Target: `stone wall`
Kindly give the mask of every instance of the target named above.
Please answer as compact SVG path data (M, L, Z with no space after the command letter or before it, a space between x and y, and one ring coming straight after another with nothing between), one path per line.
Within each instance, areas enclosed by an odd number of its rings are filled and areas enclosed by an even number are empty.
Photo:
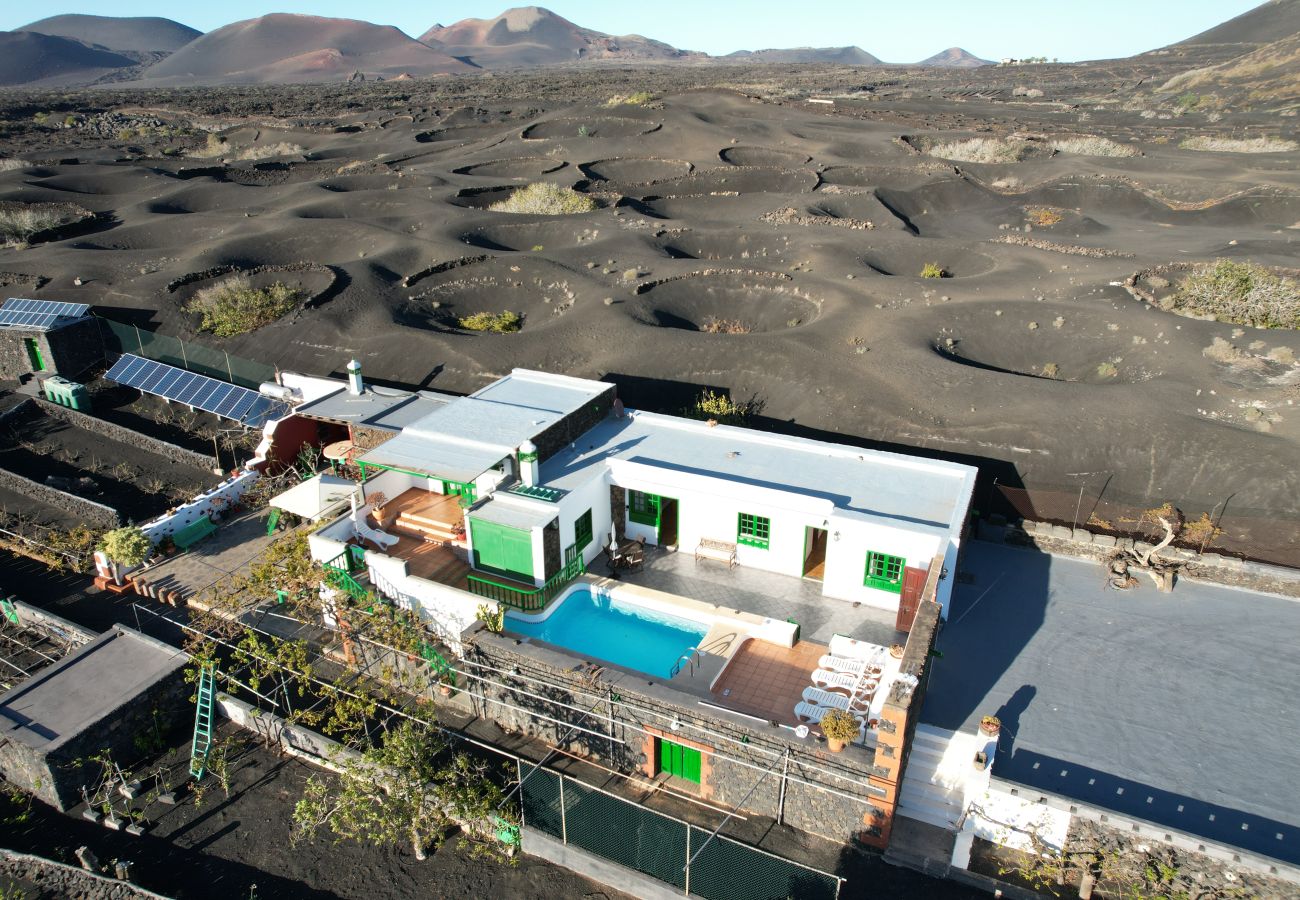
M372 449L396 436L397 432L389 430L354 425L349 427L351 442L358 451L362 451Z
M168 900L164 896L126 882L104 876L40 857L0 848L0 885L8 880L38 886L40 893L30 896L74 898L81 900ZM23 898L29 896L16 887L13 892L5 893L6 897Z
M650 681L623 679L609 685L572 669L572 657L532 645L519 651L514 639L478 630L466 639L461 686L470 695L475 711L507 732L525 734L559 746L567 753L594 759L611 769L653 777L659 772L658 739L665 739L702 751L700 798L717 804L740 805L749 813L776 818L795 828L844 842L858 835L874 817L879 790L867 782L877 771L867 750L854 746L832 755L821 740L796 738L792 731L722 711L702 713L698 698ZM474 674L506 685L484 683ZM781 784L786 781L783 805Z
M83 520L84 524L97 529L114 529L122 522L119 513L113 508L48 486L0 468L0 484L6 488L44 503L67 511Z
M558 573L562 565L562 558L559 523L557 519L551 521L543 530L543 576L545 580Z
M45 366L38 374L43 377L60 375L74 380L88 370L104 361L105 353L97 319L92 317L49 331L6 329L0 341L0 378L15 379L33 372L25 344L27 338L35 340Z
M533 443L537 447L539 463L544 462L575 441L609 415L615 396L616 387L610 384L608 388L580 409L563 418L532 439Z
M1170 546L1161 552L1162 557L1185 562L1178 576L1214 583L1246 588L1300 599L1300 570L1251 562L1214 553L1199 554L1194 551ZM1114 535L1093 533L1086 530L1039 522L1025 521L1016 526L1008 525L1002 534L1002 539L1009 544L1034 547L1045 552L1101 561L1105 560L1118 549L1135 548L1141 551L1151 545ZM996 531L986 528L992 538Z
M38 398L36 402L43 414L66 422L78 428L107 437L115 441L159 455L178 463L208 470L214 468L215 462L213 457L184 448L103 419Z
M627 522L626 507L627 500L625 488L615 485L610 487L611 520L614 524L618 541L626 540L626 526Z

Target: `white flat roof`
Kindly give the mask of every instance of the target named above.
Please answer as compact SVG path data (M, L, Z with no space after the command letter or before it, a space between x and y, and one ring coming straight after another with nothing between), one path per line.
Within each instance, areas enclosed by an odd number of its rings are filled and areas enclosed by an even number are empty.
M508 494L498 493L470 513L471 520L490 522L518 529L528 530L534 527L544 527L557 517L557 509L554 505L520 499Z
M978 470L964 465L720 425L711 427L704 422L631 410L623 419L608 417L580 438L573 449L566 449L542 464L541 484L571 491L589 480L609 460L619 460L831 501L839 515L946 529L961 522Z
M322 473L302 482L271 499L270 505L310 520L314 520L341 503L346 502L357 487L355 482L327 473Z

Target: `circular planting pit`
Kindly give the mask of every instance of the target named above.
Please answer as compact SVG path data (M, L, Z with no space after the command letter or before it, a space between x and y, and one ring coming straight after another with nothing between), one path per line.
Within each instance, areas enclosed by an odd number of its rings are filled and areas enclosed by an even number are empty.
M719 158L730 165L741 167L782 167L791 168L801 166L811 162L811 157L801 152L780 149L741 145L728 147L719 151Z
M684 233L661 237L656 243L670 258L683 259L726 260L769 260L779 263L783 262L790 248L789 237L770 233L748 234L731 231L713 232L688 231Z
M989 304L968 305L953 309L944 319L944 333L930 344L936 354L952 362L977 369L1057 381L1092 384L1117 384L1143 382L1157 374L1162 363L1152 344L1134 342L1134 335L1121 329L1112 330L1103 322L1079 314L1079 309L1062 304L1036 303L1029 307L1010 300L1005 305Z
M960 278L980 275L990 271L997 265L993 258L985 254L958 246L946 244L934 245L927 241L913 239L900 244L872 248L862 254L861 260L864 265L881 275L922 278L922 272L930 265L938 266L944 274L941 278L924 278L938 282L948 278Z
M1125 281L1130 294L1157 309L1184 317L1255 327L1278 328L1284 332L1290 327L1300 300L1300 269L1285 267L1259 265L1248 259L1221 259L1211 263L1173 262L1137 272ZM1243 282L1251 285L1251 293L1235 294L1229 287ZM1190 285L1189 297L1180 296L1186 282ZM1292 319L1287 319L1287 309Z
M518 317L517 325L504 334L531 329L565 313L575 304L576 296L570 273L543 260L522 260L516 257L508 260L493 258L468 261L419 278L407 279L412 284L418 282L418 287L409 292L405 304L396 311L395 320L402 325L442 332L500 334L487 329L473 329L462 324L462 320L476 316L499 316L507 311Z
M567 162L546 157L533 156L490 161L463 166L453 170L454 174L496 178L517 179L530 179L559 170L566 166Z
M550 217L545 220L512 224L484 225L461 234L460 239L468 245L490 251L540 251L561 248L569 248L596 241L601 235L601 228L571 221L566 217Z
M500 130L500 126L473 124L471 125L450 125L445 127L417 133L414 139L419 143L468 143L478 139L495 133Z
M338 275L329 267L311 263L243 268L230 265L187 274L170 282L166 287L178 307L183 309L197 292L236 277L246 277L252 289L263 289L279 281L301 292L303 296L298 300L298 308L318 306L330 299L336 291Z
M784 194L806 193L815 189L819 182L818 174L810 170L796 170L756 167L733 167L698 171L687 176L660 183L655 186L655 194L664 198L765 193Z
M687 161L681 160L650 158L612 158L580 164L579 169L588 178L594 181L604 181L628 184L642 185L685 176L694 171L694 165Z
M521 135L523 140L548 140L574 138L604 138L613 139L638 137L658 130L662 127L662 123L615 117L592 117L588 118L564 118L535 123L524 129Z
M683 276L639 286L637 299L628 305L634 319L646 325L722 335L736 335L778 331L807 324L816 319L820 311L819 302L799 293L786 277L763 272L726 271Z

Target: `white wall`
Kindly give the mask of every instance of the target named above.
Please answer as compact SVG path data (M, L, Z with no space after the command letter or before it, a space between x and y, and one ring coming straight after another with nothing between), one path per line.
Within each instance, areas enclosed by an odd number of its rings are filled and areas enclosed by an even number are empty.
M828 529L827 556L824 577L824 595L895 611L899 604L899 593L866 586L864 582L866 571L866 555L871 551L903 557L908 567L928 569L933 558L940 550L942 537L936 530L899 528L856 519L831 517ZM837 531L840 539L834 539Z
M365 557L374 586L402 608L418 612L421 621L427 623L442 641L458 655L462 653L461 634L477 621L477 612L480 605L495 611L498 606L494 602L451 587L409 575L405 561L389 557L369 550Z
M180 506L174 511L141 526L142 530L149 539L155 543L165 536L174 534L212 512L214 507L214 500L221 499L223 508L227 508L238 500L253 482L260 478L260 473L255 470L242 470L239 475L227 479L217 486Z
M385 470L367 478L364 484L364 496L368 498L381 491L387 500L394 500L407 490L414 488L441 493L441 481L413 475L395 470Z
M584 563L588 565L601 554L603 548L608 544L611 521L611 516L608 480L603 470L598 475L579 487L575 488L561 500L558 511L561 542L561 551L576 542L575 523L577 518L590 508L592 512L592 540L582 551Z

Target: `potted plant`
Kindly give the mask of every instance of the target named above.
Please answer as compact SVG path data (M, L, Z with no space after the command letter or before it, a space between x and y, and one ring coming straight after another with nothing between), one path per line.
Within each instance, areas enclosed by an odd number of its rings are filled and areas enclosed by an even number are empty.
M829 748L834 754L842 751L846 745L857 737L859 732L859 725L857 720L845 710L833 709L826 712L820 723L820 727L827 740Z
M388 500L383 491L376 491L367 495L367 500L372 506L373 514L376 521L382 523L384 516L384 508Z
M111 561L114 584L122 585L122 566L129 570L141 565L148 556L153 544L138 526L131 525L119 528L105 533L99 544L99 548Z
M1000 719L995 716L987 715L982 717L979 728L981 733L992 738L1000 733L1001 724Z
M904 652L904 645L895 643L890 646L889 651L891 657L895 659L902 659Z
M450 697L453 691L450 675L447 673L443 673L438 678L438 689L440 694L445 697Z

